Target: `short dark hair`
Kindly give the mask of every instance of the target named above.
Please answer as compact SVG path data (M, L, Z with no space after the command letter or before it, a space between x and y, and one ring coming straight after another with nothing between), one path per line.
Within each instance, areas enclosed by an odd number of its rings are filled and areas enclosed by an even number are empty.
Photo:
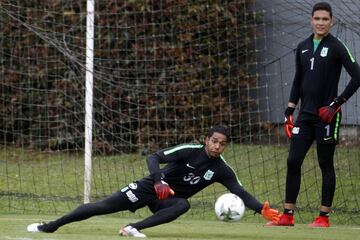
M326 2L318 2L320 3L316 3L313 7L312 14L313 17L315 11L321 10L325 10L325 11L329 12L331 19L332 17L332 9L330 4Z
M230 136L229 131L226 127L222 126L215 126L211 127L208 131L207 137L209 137L210 138L215 132L220 133L226 136L227 141L231 140L230 139Z

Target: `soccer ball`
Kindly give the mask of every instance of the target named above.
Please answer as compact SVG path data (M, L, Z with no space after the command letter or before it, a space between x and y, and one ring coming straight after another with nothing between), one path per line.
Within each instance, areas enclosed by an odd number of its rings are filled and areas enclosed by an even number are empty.
M227 193L222 195L216 200L215 207L215 213L218 219L222 221L228 222L232 222L239 221L243 216L245 211L245 207L244 203L242 199L236 195L231 193Z

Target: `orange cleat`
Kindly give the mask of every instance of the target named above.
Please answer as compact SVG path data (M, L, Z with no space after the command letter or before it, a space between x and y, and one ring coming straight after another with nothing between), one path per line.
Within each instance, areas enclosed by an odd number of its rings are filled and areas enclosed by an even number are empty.
M312 227L324 227L322 228L330 227L329 218L330 217L321 216L317 216L319 217L316 217L314 221L310 224L307 226Z

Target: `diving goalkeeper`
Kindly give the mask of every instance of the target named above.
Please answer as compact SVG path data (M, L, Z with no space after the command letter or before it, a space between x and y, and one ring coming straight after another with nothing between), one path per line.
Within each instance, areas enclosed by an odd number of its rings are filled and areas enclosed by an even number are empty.
M167 149L161 150L149 156L147 162L150 175L138 181L134 181L127 186L98 202L85 204L80 206L68 214L48 223L35 223L31 224L26 228L30 232L41 232L52 233L62 226L72 222L85 220L93 216L113 213L120 211L129 210L133 212L146 206L150 209L153 214L141 221L134 223L130 223L119 230L120 236L147 237L140 230L170 222L176 219L189 210L190 204L187 199L200 191L206 187L216 182L220 183L224 186L231 192L242 198L246 206L270 221L278 222L280 213L277 210L270 208L268 201L262 204L253 196L243 188L232 168L225 161L222 154L229 140L229 135L227 129L221 126L217 126L209 129L204 145L186 144ZM160 164L166 164L164 168L160 168Z

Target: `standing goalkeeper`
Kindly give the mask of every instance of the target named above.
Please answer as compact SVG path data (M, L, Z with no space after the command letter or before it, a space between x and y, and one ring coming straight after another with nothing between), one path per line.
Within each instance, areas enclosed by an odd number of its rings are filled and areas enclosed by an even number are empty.
M140 230L165 223L171 222L189 210L190 205L187 199L208 186L216 182L220 183L225 186L228 190L242 198L246 206L258 213L262 214L264 218L276 222L279 220L279 214L277 210L270 208L268 202L262 204L243 188L232 168L225 161L222 154L229 140L227 129L223 127L218 126L210 129L205 140L205 145L196 145L192 144L180 145L173 148L162 150L150 155L147 161L150 175L138 181L131 183L127 186L101 201L82 205L70 213L56 220L46 224L38 223L30 224L27 229L30 232L54 232L60 227L71 222L84 220L93 216L112 213L125 210L135 211L146 206L155 214L141 221L129 224L120 230L120 235L125 236L142 237L146 237ZM165 168L160 168L160 164L166 164Z
M360 68L347 47L338 39L329 33L332 25L332 9L328 3L322 2L313 6L311 22L313 30L313 34L298 45L296 52L296 72L287 108L285 112L285 132L288 138L291 138L290 148L287 163L286 192L284 208L284 212L278 223L271 223L267 225L294 226L294 210L301 183L301 166L306 154L315 139L317 143L317 152L319 165L322 173L322 197L319 216L309 225L313 227L330 227L329 218L335 190L335 175L333 159L335 148L339 138L339 127L341 119L341 113L340 106L346 102L356 91L360 84ZM338 96L338 85L342 67L343 65L351 77L350 81L343 92ZM295 126L293 122L293 113L300 98L301 101L300 111Z

